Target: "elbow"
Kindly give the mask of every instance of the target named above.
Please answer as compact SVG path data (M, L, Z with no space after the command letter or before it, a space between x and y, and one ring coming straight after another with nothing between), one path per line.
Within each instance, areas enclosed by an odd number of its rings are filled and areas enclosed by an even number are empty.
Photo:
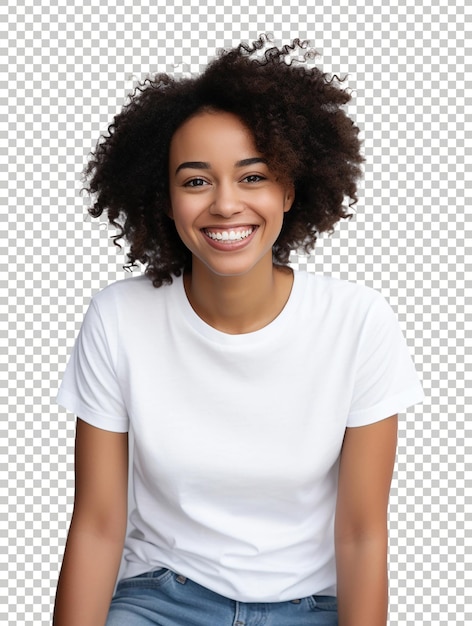
M367 523L349 523L336 519L335 526L335 546L344 546L384 546L387 550L388 538L387 520L373 524L371 520Z
M108 543L116 543L123 544L126 533L127 525L127 510L125 506L122 510L116 510L105 512L96 510L87 512L76 508L73 513L71 523L71 531L83 533L94 536Z

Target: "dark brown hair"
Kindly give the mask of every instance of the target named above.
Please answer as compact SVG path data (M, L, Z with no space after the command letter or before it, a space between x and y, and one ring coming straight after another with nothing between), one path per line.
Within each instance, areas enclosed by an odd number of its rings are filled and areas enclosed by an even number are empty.
M294 183L295 199L291 210L285 214L282 230L273 248L275 263L287 264L290 251L302 248L307 252L314 246L318 233L332 231L334 224L342 218L350 217L349 208L357 202L356 191L362 160L357 128L342 108L350 99L350 94L340 87L340 78L329 76L309 64L315 53L307 48L307 43L295 39L292 44L280 48L268 46L268 38L263 36L251 45L243 43L230 51L222 51L198 77L177 79L165 74L158 74L140 84L108 129L108 134L101 137L84 173L87 191L96 197L88 213L97 218L106 210L111 224L119 229L114 242L123 237L131 244L128 256L130 265L141 262L155 287L172 282L172 278L191 266L191 254L180 240L173 222L169 217L168 162L171 138L179 126L192 115L204 107L236 114L253 134L257 150L267 158L270 167L283 179ZM299 51L303 58L290 60Z

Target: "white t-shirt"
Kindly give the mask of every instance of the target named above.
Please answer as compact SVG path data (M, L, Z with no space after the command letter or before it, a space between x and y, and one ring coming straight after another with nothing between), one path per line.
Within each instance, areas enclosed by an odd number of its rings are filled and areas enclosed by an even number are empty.
M369 424L397 413L422 399L422 390L395 316L382 296L368 287L297 271L287 305L273 322L258 331L234 336L219 331L199 319L187 300L181 276L170 286L155 288L147 277L130 278L110 285L93 298L64 376L57 401L85 421L104 430L134 433L133 478L135 506L131 512L122 578L160 567L169 568L220 594L243 602L276 602L318 594L336 595L333 524L336 498L338 461L345 428Z

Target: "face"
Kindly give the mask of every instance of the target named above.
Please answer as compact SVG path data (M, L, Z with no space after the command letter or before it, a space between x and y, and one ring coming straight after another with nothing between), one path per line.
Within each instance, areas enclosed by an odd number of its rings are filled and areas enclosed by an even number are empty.
M198 263L208 271L223 276L238 276L251 271L262 263L272 268L272 247L281 231L284 213L289 210L293 201L293 188L279 182L262 155L256 150L251 133L235 115L224 112L201 112L187 120L176 132L171 140L169 164L171 211L170 215L183 242L192 253L194 269Z

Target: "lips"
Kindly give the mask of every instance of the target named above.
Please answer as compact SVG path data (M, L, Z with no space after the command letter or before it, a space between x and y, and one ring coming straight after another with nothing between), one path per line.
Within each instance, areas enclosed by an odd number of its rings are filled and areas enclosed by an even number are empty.
M226 229L208 228L203 229L204 234L213 241L221 243L232 243L244 240L250 236L257 227L251 225L251 226L234 227Z

